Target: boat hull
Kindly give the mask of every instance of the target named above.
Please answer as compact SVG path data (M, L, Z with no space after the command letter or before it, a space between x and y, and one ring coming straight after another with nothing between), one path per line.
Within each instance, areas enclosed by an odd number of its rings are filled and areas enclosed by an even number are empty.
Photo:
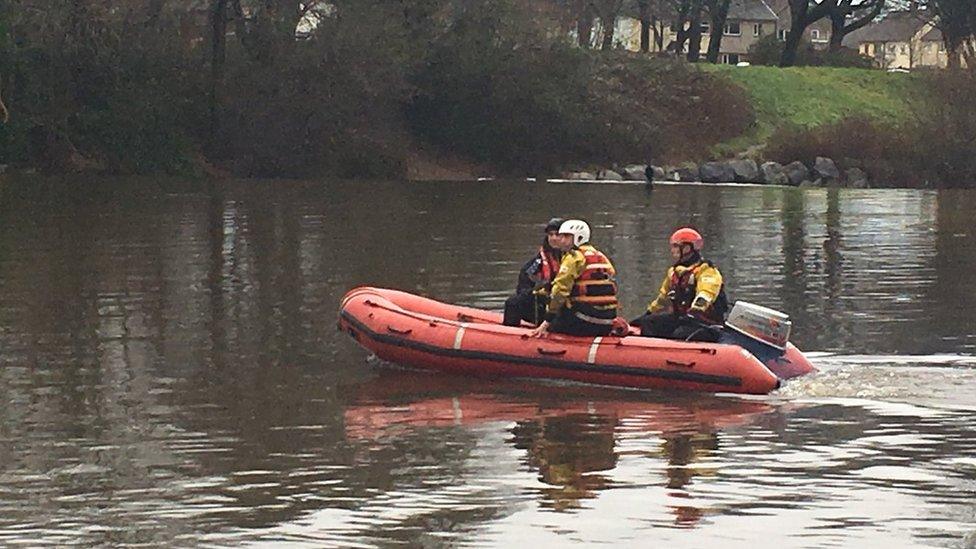
M397 290L362 287L351 290L343 299L339 319L339 328L353 337L358 343L384 360L411 367L469 376L541 378L629 388L764 394L780 386L780 378L754 356L739 346L678 341L639 337L585 337L551 334L539 339L527 336L531 328L502 326L500 313L446 304ZM793 364L806 363L800 352L793 347L793 357L789 352L782 358Z

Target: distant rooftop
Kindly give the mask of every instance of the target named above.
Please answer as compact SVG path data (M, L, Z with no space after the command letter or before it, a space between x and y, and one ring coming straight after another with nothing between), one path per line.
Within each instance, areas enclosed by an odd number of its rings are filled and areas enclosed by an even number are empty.
M845 38L845 43L856 44L870 42L907 42L921 30L924 26L932 21L932 14L925 10L917 10L913 11L897 11L889 13L881 20L870 24L852 33ZM942 41L942 34L936 28L924 35L923 40L930 41Z

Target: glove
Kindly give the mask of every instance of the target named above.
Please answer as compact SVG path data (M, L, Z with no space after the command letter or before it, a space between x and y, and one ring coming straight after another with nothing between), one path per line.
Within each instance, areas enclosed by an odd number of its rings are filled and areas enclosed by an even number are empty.
M617 316L613 321L611 331L611 335L622 337L630 334L628 322L622 317Z

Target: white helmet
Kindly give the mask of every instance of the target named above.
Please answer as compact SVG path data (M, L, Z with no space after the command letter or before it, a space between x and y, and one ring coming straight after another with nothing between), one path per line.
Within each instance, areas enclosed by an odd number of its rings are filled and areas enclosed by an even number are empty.
M573 234L573 245L576 246L589 242L590 236L590 228L586 222L576 219L571 219L562 223L557 233L564 234Z

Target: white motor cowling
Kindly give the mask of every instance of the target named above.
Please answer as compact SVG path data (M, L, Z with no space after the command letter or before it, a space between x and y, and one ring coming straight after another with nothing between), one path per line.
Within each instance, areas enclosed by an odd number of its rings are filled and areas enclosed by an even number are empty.
M727 326L742 334L773 347L783 350L788 342L792 326L789 316L784 313L758 305L739 300L735 303L726 321Z

